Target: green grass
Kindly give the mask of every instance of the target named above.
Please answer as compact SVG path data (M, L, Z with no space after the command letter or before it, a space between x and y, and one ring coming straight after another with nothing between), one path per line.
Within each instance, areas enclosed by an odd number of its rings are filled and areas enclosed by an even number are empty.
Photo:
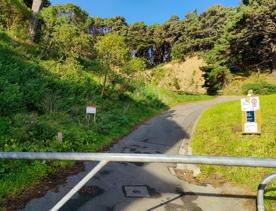
M261 136L255 135L241 135L241 117L240 102L238 101L230 102L219 104L211 108L204 112L199 121L192 140L193 155L236 156L261 157L270 158L276 158L276 120L275 116L276 110L276 95L260 96L261 114L262 119L261 124L262 133ZM213 173L217 173L223 176L228 180L240 184L245 185L255 192L256 192L258 185L264 176L274 172L275 173L276 169L258 168L232 167L206 166L201 165L202 177L206 177ZM276 182L267 187L265 196L276 196ZM275 200L270 200L266 199L266 204L269 210L276 210L276 204Z
M174 92L167 89L158 87L155 85L147 85L146 88L147 92L157 96L165 105L172 106L180 103L194 101L205 100L209 100L214 98L214 96L203 95L195 94L190 94L178 92Z

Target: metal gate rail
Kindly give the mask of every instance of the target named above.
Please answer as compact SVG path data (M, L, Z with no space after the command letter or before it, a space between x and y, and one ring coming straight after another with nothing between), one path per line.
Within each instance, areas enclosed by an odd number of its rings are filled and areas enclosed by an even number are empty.
M0 158L17 159L45 160L61 160L96 161L103 161L103 160L115 162L132 162L155 163L174 163L197 164L222 165L227 166L240 166L255 167L259 167L276 168L276 158L265 158L243 157L209 156L201 156L183 155L161 154L139 154L117 153L78 153L56 152L0 152Z
M109 162L131 162L154 163L172 163L195 164L220 165L225 166L233 166L256 167L276 168L276 158L266 158L244 157L237 157L215 156L201 156L183 155L161 154L138 154L116 153L89 153L47 152L0 152L0 159L19 159L42 160L64 160L87 161L100 161L81 181L58 202L51 210L55 211L62 207L79 189L83 186L103 167ZM260 185L258 190L258 194L257 207L259 211L264 211L263 199L263 195L264 189L267 183L276 178L276 173L265 178Z

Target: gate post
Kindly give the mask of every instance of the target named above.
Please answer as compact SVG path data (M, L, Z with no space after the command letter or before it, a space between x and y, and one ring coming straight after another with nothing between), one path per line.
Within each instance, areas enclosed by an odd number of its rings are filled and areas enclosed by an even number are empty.
M265 211L264 202L264 190L267 184L274 179L276 179L276 173L269 175L263 178L263 179L259 185L258 189L257 198L257 210L260 211Z

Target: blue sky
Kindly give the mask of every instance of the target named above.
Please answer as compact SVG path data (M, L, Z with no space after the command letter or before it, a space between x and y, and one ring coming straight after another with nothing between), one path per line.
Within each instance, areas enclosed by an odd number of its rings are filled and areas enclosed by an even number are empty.
M236 6L240 4L240 0L51 0L52 4L61 4L70 2L79 6L90 14L90 16L99 16L104 18L108 17L117 16L124 16L129 24L138 21L143 21L147 24L158 23L162 23L167 20L170 16L175 15L180 16L178 17L183 18L185 13L191 11L195 9L200 13L207 8L212 6L216 4L220 4L226 6Z

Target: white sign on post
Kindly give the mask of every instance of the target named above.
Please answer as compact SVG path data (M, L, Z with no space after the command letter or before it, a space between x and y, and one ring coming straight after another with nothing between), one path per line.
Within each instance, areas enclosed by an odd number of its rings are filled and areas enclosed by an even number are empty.
M89 114L96 114L96 106L87 106L86 109L86 113Z
M89 125L90 119L91 114L93 114L94 118L94 122L96 122L96 106L94 105L89 105L91 106L87 106L86 109L86 117Z
M248 101L246 98L242 98L241 101L241 110L244 111L255 111L260 109L259 102L259 97L250 97Z
M260 106L259 97L255 96L252 96L252 91L250 92L246 98L242 98L241 100L242 120L242 128L243 134L259 134L261 133L260 126Z
M256 133L257 131L257 123L253 122L255 123L245 123L244 126L244 132L249 133Z

